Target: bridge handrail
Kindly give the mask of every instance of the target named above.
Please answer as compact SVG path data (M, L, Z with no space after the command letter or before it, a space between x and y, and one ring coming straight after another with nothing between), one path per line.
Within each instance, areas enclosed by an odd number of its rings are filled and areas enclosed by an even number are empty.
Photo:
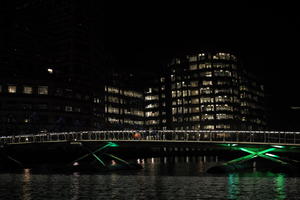
M14 144L44 142L77 141L102 141L113 140L118 141L130 140L149 141L153 140L158 141L164 141L168 140L175 141L204 141L215 142L219 141L230 142L266 143L291 144L300 144L300 132L282 131L270 131L258 130L254 131L232 130L95 130L93 131L82 131L60 132L46 132L35 134L0 136L0 144Z

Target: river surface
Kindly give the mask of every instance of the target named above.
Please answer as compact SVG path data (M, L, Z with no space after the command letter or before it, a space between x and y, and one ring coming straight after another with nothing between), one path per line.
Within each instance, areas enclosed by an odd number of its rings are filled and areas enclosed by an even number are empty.
M209 174L205 173L206 168L219 162L218 157L194 156L168 158L167 157L157 158L138 159L137 162L143 165L144 169L131 171L120 171L107 173L85 174L76 173L68 174L58 174L36 173L33 170L27 169L18 173L0 173L0 200L7 200L17 199L28 200L52 200L106 199L124 199L128 200L133 199L149 199L153 200L160 199L225 199L258 199L262 200L291 199L300 199L300 177L288 175L284 173L261 172L258 170L253 169L247 172L224 174Z

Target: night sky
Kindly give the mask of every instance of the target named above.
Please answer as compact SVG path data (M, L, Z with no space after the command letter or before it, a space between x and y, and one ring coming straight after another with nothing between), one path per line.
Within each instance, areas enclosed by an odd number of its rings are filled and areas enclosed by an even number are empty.
M169 58L181 52L209 47L218 47L232 50L239 53L247 70L256 74L262 81L266 87L268 109L272 116L271 119L275 124L286 118L285 114L290 112L289 106L300 106L298 94L299 79L298 75L299 41L299 30L300 18L296 3L290 3L286 1L279 3L272 1L261 3L263 1L211 1L198 3L194 1L186 2L158 3L153 1L145 3L127 2L116 5L106 5L104 18L105 23L105 38L107 50L112 51L124 68L142 69L152 71L161 67L158 63L162 63L165 58Z
M105 51L113 56L114 61L119 68L144 72L151 72L160 71L166 59L170 58L179 53L210 48L228 49L236 52L241 55L242 60L247 70L252 72L261 79L266 89L268 110L277 119L271 119L275 124L281 121L289 111L289 106L300 106L300 98L297 97L299 81L298 73L299 43L299 30L300 18L296 3L285 1L278 3L271 1L239 1L215 1L208 1L135 1L105 2L99 12L99 26L103 26Z

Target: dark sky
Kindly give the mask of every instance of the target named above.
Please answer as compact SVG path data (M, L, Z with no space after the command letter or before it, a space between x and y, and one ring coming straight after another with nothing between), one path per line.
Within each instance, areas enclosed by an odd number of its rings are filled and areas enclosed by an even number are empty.
M107 46L119 59L119 63L125 67L152 71L160 67L159 63L165 58L171 57L177 53L191 49L199 49L207 47L218 47L231 49L241 54L244 64L248 70L254 72L265 84L267 99L271 114L275 113L277 119L272 121L276 123L282 119L290 106L300 106L300 98L298 98L298 88L300 84L298 70L299 66L298 62L299 54L300 33L299 29L300 21L300 13L295 2L283 1L278 2L272 1L185 1L164 3L152 1L133 2L127 1L116 5L106 5L104 20Z
M261 78L266 87L268 102L279 117L282 110L290 106L300 106L300 98L298 98L298 85L300 85L298 70L300 23L300 13L295 1L293 3L287 0L279 2L264 0L217 1L213 0L189 1L156 1L123 1L115 2L107 1L103 6L103 10L99 12L99 25L104 24L104 37L106 51L110 52L117 60L117 65L125 69L135 69L145 72L158 71L165 59L172 57L178 53L198 49L205 49L211 47L218 47L233 50L240 54L246 68Z
M127 2L116 5L106 5L104 20L106 24L105 29L107 43L107 47L112 49L115 54L120 56L129 57L127 61L131 65L138 65L150 63L157 61L166 56L171 56L176 53L184 50L209 46L223 47L235 50L242 54L245 63L249 69L269 76L270 74L282 75L282 79L287 79L288 72L285 70L291 70L295 73L297 63L294 63L297 59L299 40L299 29L300 18L295 5L286 3L283 5L278 3L262 4L251 1L242 3L233 2L229 3L219 3L222 1L208 1L209 3L184 2L186 3L173 2L169 4L151 2L138 4L137 2L130 3Z
M145 66L159 67L156 63L166 57L170 57L176 53L190 49L210 47L221 47L231 49L240 53L245 64L248 70L254 72L264 80L267 88L273 92L287 88L292 88L287 93L297 90L298 78L299 28L300 18L296 3L292 4L287 1L276 3L272 1L263 4L259 1L207 1L208 3L202 3L206 1L188 1L165 3L158 3L154 1L143 2L139 3L126 1L127 2L116 5L106 5L104 20L106 24L105 29L107 45L108 49L112 50L114 54L120 57L124 66L130 66L138 68Z

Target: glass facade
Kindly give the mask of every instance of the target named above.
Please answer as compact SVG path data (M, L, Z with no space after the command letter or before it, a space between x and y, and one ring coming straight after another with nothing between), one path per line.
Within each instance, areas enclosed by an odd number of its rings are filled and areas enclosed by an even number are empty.
M178 57L173 59L168 66L164 79L167 80L163 85L164 88L168 88L168 90L160 91L156 96L162 95L169 96L170 100L166 102L166 108L161 107L156 110L161 110L165 109L170 116L166 118L168 128L177 130L188 129L195 130L206 129L228 129L251 130L264 129L266 125L264 105L264 95L263 86L252 76L242 69L241 65L236 55L226 52L201 52L201 53ZM160 117L156 117L152 115L146 115L145 117L159 122Z

